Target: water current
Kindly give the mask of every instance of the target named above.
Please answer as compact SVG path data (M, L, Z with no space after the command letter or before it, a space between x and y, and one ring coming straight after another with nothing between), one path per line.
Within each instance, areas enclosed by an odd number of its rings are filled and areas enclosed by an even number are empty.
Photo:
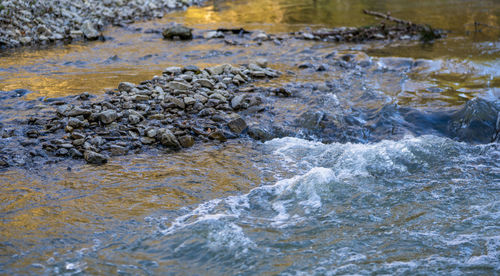
M199 144L176 153L151 152L112 158L108 164L95 167L75 160L36 168L10 168L0 171L0 274L71 275L115 274L134 275L192 274L225 275L239 274L332 275L357 274L500 275L500 148L498 141L500 102L500 5L495 1L396 1L357 1L239 0L235 1L208 1L204 7L193 7L154 21L136 23L126 28L110 27L105 30L106 42L93 42L0 52L0 90L28 89L11 97L12 93L0 92L0 126L14 127L17 120L39 111L39 100L88 92L98 95L122 81L140 82L159 74L166 66L195 64L201 66L224 63L247 63L258 57L266 58L270 66L285 73L279 79L255 84L265 87L287 87L295 92L292 98L270 98L262 117L247 119L281 131L280 137L261 143L245 137L221 144ZM243 46L226 44L221 40L163 41L160 34L148 32L176 21L194 28L195 37L219 27L235 27L279 33L312 28L367 25L378 21L361 13L361 9L392 11L392 15L452 31L445 39L425 45L415 41L381 42L354 44L288 40L277 46L273 42ZM475 30L474 20L490 26ZM298 69L299 64L312 63L312 68ZM318 72L313 68L322 64L327 70ZM338 60L355 60L339 64Z

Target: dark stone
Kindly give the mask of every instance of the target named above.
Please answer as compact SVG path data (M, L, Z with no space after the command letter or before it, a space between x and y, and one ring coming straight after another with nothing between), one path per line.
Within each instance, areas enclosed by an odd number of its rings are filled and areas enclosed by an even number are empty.
M247 127L245 120L244 120L240 117L233 119L227 123L228 128L233 132L237 134L241 134Z
M217 140L223 142L227 141L227 139L222 130L217 130L212 132L211 132L208 137L212 139Z
M118 115L116 111L114 110L108 110L101 112L99 115L100 120L105 124L107 124L111 123L117 119L118 117Z
M176 148L180 148L181 146L179 142L175 136L170 130L166 129L160 129L159 132L159 139L161 144L165 146Z
M202 109L198 114L198 116L203 117L213 115L217 112L216 111L214 108L204 108L206 109Z
M115 156L124 155L128 153L128 149L125 147L124 147L117 145L111 145L109 151L111 156Z
M193 38L192 31L192 29L181 25L175 25L175 26L165 29L162 33L164 39L173 39L177 37L182 40L189 40Z
M104 155L90 150L86 150L84 153L84 158L88 163L93 164L99 165L107 163L108 159L108 157Z
M70 118L67 125L73 128L79 128L84 126L84 122L76 118Z
M78 150L74 148L70 148L72 149L69 149L69 155L73 158L82 158L83 156L83 154Z
M179 141L182 147L187 148L193 146L195 142L193 137L189 135L185 135L178 138Z
M270 140L274 138L272 134L264 129L261 128L256 126L251 126L253 127L249 127L248 131L248 135L252 138L256 140L262 141L266 141Z
M201 72L201 71L198 66L192 65L188 65L183 68L183 72L193 72L197 74Z

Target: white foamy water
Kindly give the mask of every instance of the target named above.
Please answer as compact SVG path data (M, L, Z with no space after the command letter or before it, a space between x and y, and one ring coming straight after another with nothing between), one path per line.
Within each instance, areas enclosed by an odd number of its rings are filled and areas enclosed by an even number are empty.
M497 144L474 146L435 136L406 137L399 141L384 141L372 144L325 144L294 138L275 139L264 144L265 149L274 153L276 160L283 163L296 176L253 189L247 194L214 200L201 204L185 215L167 222L167 228L162 231L163 239L177 244L174 259L190 260L195 262L198 268L210 267L211 261L226 259L232 263L219 266L217 271L229 273L239 271L269 271L269 268L293 259L283 272L332 274L371 273L411 273L422 271L432 274L447 274L467 270L483 273L500 273L500 247L498 213L500 187L498 165L499 148ZM185 250L185 244L196 245Z

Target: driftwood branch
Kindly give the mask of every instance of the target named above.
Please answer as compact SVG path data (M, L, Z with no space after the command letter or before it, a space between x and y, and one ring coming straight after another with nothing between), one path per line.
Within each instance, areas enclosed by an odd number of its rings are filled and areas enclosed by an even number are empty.
M391 16L390 13L385 14L378 12L366 10L362 10L365 14L374 16L398 23L412 26L417 25L409 21L404 20L397 18Z

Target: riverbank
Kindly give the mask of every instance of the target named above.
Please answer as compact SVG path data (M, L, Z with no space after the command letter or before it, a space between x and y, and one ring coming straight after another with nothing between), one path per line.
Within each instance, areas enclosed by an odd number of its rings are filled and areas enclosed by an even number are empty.
M95 0L86 1L82 0L64 0L54 1L44 0L40 1L18 0L1 0L0 5L0 48L11 48L23 46L31 46L62 42L68 42L76 40L91 40L104 39L101 32L107 25L126 25L138 20L163 17L166 12L185 8L203 2L199 0L107 0L103 1Z

